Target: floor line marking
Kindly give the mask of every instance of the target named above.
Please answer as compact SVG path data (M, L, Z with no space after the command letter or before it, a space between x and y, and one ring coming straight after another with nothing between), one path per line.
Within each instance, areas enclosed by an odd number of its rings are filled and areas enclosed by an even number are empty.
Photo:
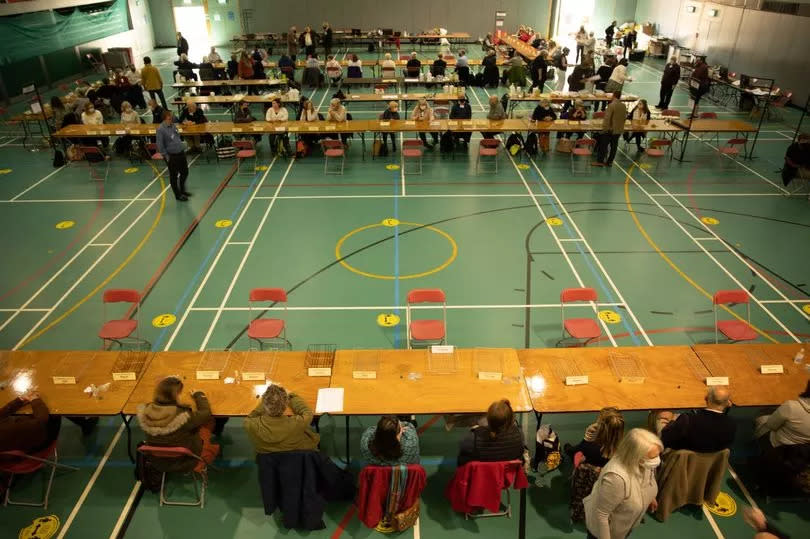
M128 516L132 508L135 499L141 486L141 481L136 481L121 513L108 539L117 539L122 527Z
M781 197L786 196L782 193L690 193L673 193L669 194L665 193L651 193L650 197L686 197L690 196L699 197L727 197L731 196L742 197L755 197L760 196Z
M267 206L261 219L256 228L247 248L243 254L241 261L234 274L222 300L220 307L217 311L201 344L199 350L203 351L207 345L222 312L221 308L225 306L242 271L248 258L271 211L275 204L276 199L272 199ZM275 192L276 196L280 192L291 169L297 160L293 157L290 161L283 175Z
M44 177L39 180L9 200L12 202L15 201L20 197L51 177L62 170L67 166L63 164L63 166L56 169L56 170L52 171Z
M720 539L724 539L724 535L722 533L713 517L706 507L702 503L701 507L704 515L706 516L709 523L717 538Z
M120 438L124 429L124 425L122 422L110 443L105 453L99 462L94 472L68 517L65 521L56 539L63 539L72 525L73 521L78 513L98 478L103 468Z
M774 304L797 303L810 303L810 299L788 299L784 300L760 300L761 303L770 304Z
M278 307L264 307L263 309L270 311L276 310L281 311L335 311L400 309L405 310L405 305L372 305L368 306L298 306ZM560 309L561 303L546 303L544 304L493 304L447 305L447 310L486 309L510 309L539 308L551 308ZM248 311L251 307L191 307L191 311ZM596 307L624 307L625 303L607 302L609 303L595 302ZM580 304L566 304L566 308L591 308L592 304L582 303ZM433 306L411 305L411 310L436 310Z
M733 468L729 462L728 469L729 473L738 485L743 493L750 506L755 509L759 509L758 505L753 498L750 493L741 480L736 472Z
M276 198L286 200L333 199L377 199L400 198L405 198L407 196L399 195L386 194L384 195L312 195L280 196ZM407 198L527 198L529 195L525 193L505 194L472 194L408 194ZM258 196L257 199L264 200L269 200L274 197L268 196ZM288 188L297 187L294 185L287 185ZM546 194L537 196L551 196Z
M0 200L0 203L6 204L37 203L70 203L93 202L128 202L132 201L145 202L155 200L151 198L140 198L136 199L122 198L105 198L97 199L90 198L86 199L42 199Z

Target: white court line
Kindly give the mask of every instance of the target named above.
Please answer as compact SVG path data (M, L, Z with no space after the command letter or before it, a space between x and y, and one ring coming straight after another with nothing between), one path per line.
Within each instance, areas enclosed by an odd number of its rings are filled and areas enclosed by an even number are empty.
M0 312L15 312L19 311L24 312L44 312L49 310L50 309L44 308L32 308L24 309L4 308L0 308Z
M141 481L136 481L124 507L108 539L117 539L125 520L131 509L138 492L141 486Z
M265 307L266 310L289 311L356 311L379 310L406 310L406 305L381 305L379 306L311 306ZM557 309L561 308L561 303L545 303L541 304L511 304L447 305L447 310L507 309L544 308L553 308ZM196 311L248 311L252 307L194 307L189 310ZM626 305L622 303L604 302L595 302L596 307L621 307ZM435 310L435 306L411 305L411 310ZM566 304L566 308L591 307L590 303Z
M724 539L724 536L718 526L712 515L705 506L706 505L701 504L702 510L707 519L715 534L718 539Z
M211 276L225 250L226 245L230 241L256 197L255 196L259 191L274 165L278 157L275 156L255 187L253 193L243 208L237 220L231 228L226 240L220 248L216 256L211 264L180 319L164 347L164 351L168 351L173 343L174 340L183 326L188 315Z
M9 200L12 201L16 201L20 197L40 184L62 170L67 166L63 164L63 166L56 169L45 176Z
M755 501L750 494L748 490L742 482L738 475L731 465L729 463L728 469L729 473L738 485L742 491L746 499L751 507L755 509L759 509L759 507Z
M111 243L92 243L89 245L93 247L102 246L109 246L114 245Z
M703 229L722 243L726 249L763 281L783 299L789 299L762 274L759 270L753 267L714 232L677 198L670 198L700 225ZM649 197L662 212L688 237L693 240L698 247L733 281L739 289L747 289L739 280L690 233L684 227L672 214L653 197ZM757 305L792 338L797 342L801 342L779 319L764 306L756 296L749 292L749 295ZM652 176L643 169L631 158L622 149L618 150L628 159L662 191L667 194L668 190ZM626 175L645 195L649 195L647 190L623 168L614 161L614 165ZM797 308L795 309L806 318L810 315Z
M268 204L261 219L256 228L248 246L244 253L227 289L220 304L220 309L218 309L200 346L199 350L204 351L218 321L221 316L222 310L229 299L235 285L252 251L258 237L266 222L271 211L275 204L276 199L272 199ZM279 182L275 192L275 196L279 194L292 167L297 160L293 157Z
M780 193L776 193L770 192L772 193L651 193L650 197L727 197L749 197L772 196L782 197L786 195Z
M760 300L761 303L770 304L777 304L798 303L800 304L805 303L810 303L810 299L788 299L784 300Z
M134 201L143 202L153 201L155 198L139 198L135 199L123 198L97 199L99 198L90 198L86 199L38 199L8 200L0 200L0 203L13 203L17 204L26 203L73 203L96 202L130 202Z
M404 195L396 195L390 194L388 195L311 195L289 196L279 196L278 199L289 200L325 199L329 200L336 199L381 199L404 198ZM409 194L406 198L527 198L531 195L524 193L516 193L514 194L415 194ZM272 199L274 197L268 196L258 196L257 199L264 200ZM546 194L536 196L551 196Z
M713 237L693 237L692 239L696 241L719 241L719 238Z
M249 245L250 243L251 242L241 241L233 241L231 242L227 242L226 245Z
M562 238L558 241L565 242L584 242L584 239L582 238Z

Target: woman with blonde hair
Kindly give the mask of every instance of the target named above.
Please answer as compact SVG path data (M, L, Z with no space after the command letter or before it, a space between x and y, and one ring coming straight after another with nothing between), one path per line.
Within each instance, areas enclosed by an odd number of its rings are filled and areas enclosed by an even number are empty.
M663 445L659 437L646 429L636 428L628 432L619 444L612 458L602 469L590 495L583 500L588 538L601 539L624 539L641 521L646 510L653 512L658 508L656 498L658 491L655 475L655 470L661 463L660 455L663 449Z
M421 97L412 112L411 117L412 120L420 122L431 122L433 119L433 111L425 98ZM431 132L432 144L427 143L426 132L419 132L419 137L424 145L429 149L432 149L438 142L438 132Z
M601 410L596 422L586 429L583 440L575 446L566 446L565 451L572 456L578 452L582 453L587 463L599 468L605 466L616 451L620 441L624 434L625 421L620 411L613 407L606 407Z

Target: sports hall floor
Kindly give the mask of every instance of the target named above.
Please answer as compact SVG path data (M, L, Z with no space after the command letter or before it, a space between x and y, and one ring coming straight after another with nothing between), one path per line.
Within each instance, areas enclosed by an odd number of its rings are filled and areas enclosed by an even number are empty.
M559 290L568 286L591 285L620 317L601 346L688 344L713 340L710 296L716 289L746 287L760 302L750 313L764 343L809 338L810 208L806 196L785 197L777 172L799 116L789 109L782 120L765 122L754 160L735 162L719 157L708 141L690 140L686 162L673 161L659 172L638 165L634 146L620 152L614 167L572 177L567 154L516 161L502 155L498 174L475 175L474 155L450 158L426 151L422 176L403 176L398 156L361 160L359 139L352 140L344 176L325 176L319 154L300 160L274 160L264 143L256 174L230 177L231 164L193 160L188 185L194 196L189 203L176 204L165 180L150 166L116 158L106 183L91 182L83 164L53 169L50 151L28 152L11 136L0 138L0 196L3 262L0 272L0 347L32 349L97 348L102 309L99 291L111 287L147 289L140 325L156 349L246 349L247 295L251 287L276 286L289 290L288 336L297 350L313 343L336 343L340 348L403 347L404 328L379 328L377 314L402 311L408 289L439 286L447 292L449 342L458 346L554 347L560 335ZM206 508L159 508L155 494L136 499L120 418L103 418L95 434L84 439L75 425L64 422L59 455L81 471L57 475L48 514L56 514L63 524L59 537L106 537L123 522L127 507L135 505L126 537L364 537L375 534L353 519L348 504L330 504L323 532L289 532L263 514L252 451L238 420L231 420L225 432L219 473L212 471ZM737 503L736 515L709 517L701 511L680 511L662 525L649 517L633 537L750 537L741 513L752 495L771 519L795 537L806 536L810 514L806 504L765 502L742 486L750 483L746 459L754 453L749 422L758 410L733 409L740 426L731 461L742 482L729 475L723 488ZM451 512L442 492L453 470L459 432L446 432L441 419L420 415L422 461L429 474L419 529L403 533L408 537L515 536L518 518L467 521ZM540 538L584 536L583 526L569 523L566 481L572 466L566 460L559 470L541 476L529 492L528 537ZM631 63L629 91L657 102L661 62ZM564 442L577 443L593 414L545 415ZM0 536L11 537L44 511L17 507L0 509ZM327 417L321 421L322 448L338 460L344 457L344 422ZM488 91L478 88L468 90L475 117L483 117ZM354 417L349 428L355 454L361 430L377 419ZM161 50L151 55L169 81L173 51ZM365 104L348 109L358 120L381 112ZM308 92L323 111L335 90ZM152 327L151 320L171 312L178 320L166 328ZM686 115L686 90L678 88L672 104ZM705 105L725 119L741 116L728 108ZM629 427L643 424L645 413L627 413ZM14 492L37 495L38 480ZM380 225L387 217L400 220L398 228ZM208 110L209 120L229 118ZM527 417L528 431L534 432L534 417ZM70 228L56 228L63 221L75 222Z

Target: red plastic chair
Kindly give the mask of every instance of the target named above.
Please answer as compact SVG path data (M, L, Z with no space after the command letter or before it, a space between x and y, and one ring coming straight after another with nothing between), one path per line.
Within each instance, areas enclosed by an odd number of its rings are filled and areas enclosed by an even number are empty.
M324 174L330 174L343 175L345 163L345 149L342 147L338 148L326 148L324 151ZM329 167L329 159L335 160L339 160L338 166L331 169Z
M713 297L713 308L715 320L715 342L719 343L719 333L722 333L731 342L741 341L757 340L757 334L752 328L750 324L750 297L748 292L742 288L737 290L725 290L717 291ZM737 319L727 320L718 320L718 305L734 305L743 303L746 307L746 320Z
M455 473L445 491L445 495L450 501L452 510L465 513L465 519L475 518L505 516L511 519L511 488L519 490L528 488L529 484L523 466L523 460L489 462L473 461L457 468ZM501 503L503 491L506 491L506 504ZM496 483L492 482L498 477L502 478L502 482ZM485 508L487 512L473 512ZM499 506L506 506L502 511Z
M682 117L679 111L671 109L666 109L661 112L662 117L678 118Z
M603 119L605 116L605 111L596 111L598 112L594 112L592 116L593 119Z
M728 157L733 160L739 157L740 151L738 146L743 146L743 151L747 154L747 138L733 138L728 140L726 144L718 149L719 153Z
M403 174L422 174L422 159L423 153L420 147L408 147L403 143L408 141L403 141L402 153L403 159ZM408 168L409 161L415 163L415 167Z
M150 159L156 161L163 161L163 156L158 151L157 144L152 142L145 144L145 148L150 157Z
M662 164L668 152L669 152L671 160L672 156L672 141L665 139L653 139L650 143L644 154L644 160L651 160L655 161L655 173L659 172Z
M789 91L782 95L772 100L769 105L769 116L772 116L778 119L780 115L776 114L778 110L784 110L791 101L793 92ZM778 89L776 89L774 93L778 93Z
M252 159L253 165L247 174L252 175L255 173L257 162L257 153L255 144L253 140L238 140L233 142L233 145L237 150L236 156L237 160L237 169L236 174L240 174L241 165L245 159Z
M186 502L170 501L166 495L165 490L166 478L168 472L162 472L159 496L159 502L160 506L198 506L204 509L205 494L207 483L207 476L208 464L200 457L187 448L183 447L158 446L140 445L137 450L147 458L151 457L165 459L180 459L191 458L197 460L201 465L201 471L194 471L184 472L190 474L193 480L196 500L193 502ZM201 487L198 487L197 475L200 476Z
M104 308L103 313L103 323L98 335L102 340L102 349L107 349L107 340L118 344L119 348L123 348L124 341L131 338L133 333L136 334L133 340L138 343L149 346L149 342L140 337L138 330L139 326L139 317L141 309L140 303L141 299L140 293L136 290L132 289L109 289L104 291L102 298ZM107 313L107 305L111 303L132 303L135 307L135 318L108 320Z
M483 168L484 172L497 173L498 171L498 149L500 141L496 139L485 139L480 140L476 163L476 174L479 174ZM488 167L482 166L487 164L492 165Z
M596 142L594 139L584 139L579 139L575 142L571 152L570 161L572 174L582 173L589 174L591 169L590 162ZM578 162L583 164L585 166L577 167Z
M446 339L446 294L440 289L414 289L407 294L406 314L409 321L408 328L408 348L418 345L443 344ZM424 303L441 304L443 319L427 319L413 320L411 310L413 305Z
M283 344L290 349L292 344L286 339L286 325L285 321L287 312L287 295L285 290L281 288L255 288L250 291L249 298L249 324L247 333L249 338L258 342L260 349L263 349L264 341L270 341ZM254 304L269 302L274 304L282 303L284 308L284 318L263 318L260 314L254 318L253 313Z
M103 153L99 147L95 146L80 146L79 148L84 160L88 163L89 177L91 181L106 181L108 177L110 168L110 159ZM97 168L98 169L103 167L103 177L99 175Z
M57 468L62 468L74 471L79 469L58 462L57 440L54 440L46 449L33 453L27 453L16 450L0 452L0 471L9 474L6 486L6 490L3 501L3 506L16 505L34 507L42 507L46 510L48 506L49 496L51 491L54 475ZM41 502L21 502L10 500L11 488L15 476L31 474L47 466L51 468L47 481L44 496Z
M582 341L581 345L587 345L588 342L601 336L601 330L596 321L591 318L565 318L564 309L566 303L581 302L597 302L597 292L592 288L567 288L562 290L560 297L561 306L562 338L566 340L566 334L575 339Z

